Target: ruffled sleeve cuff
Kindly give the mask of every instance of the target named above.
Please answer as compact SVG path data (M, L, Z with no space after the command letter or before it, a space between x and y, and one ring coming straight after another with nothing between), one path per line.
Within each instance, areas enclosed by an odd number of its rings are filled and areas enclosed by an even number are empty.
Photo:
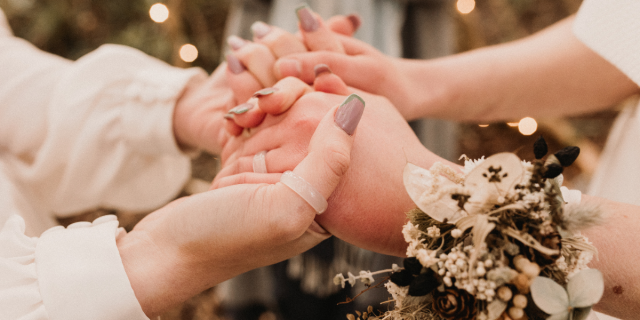
M71 225L67 228L55 227L47 231L38 239L24 236L24 220L16 215L9 219L0 233L1 248L0 254L0 318L4 319L103 320L123 319L134 320L148 320L141 308L130 285L116 246L117 234L124 234L123 230L118 228L118 222L115 216L106 216L96 219L93 223L81 222Z
M574 23L574 33L581 41L628 76L631 80L640 85L640 39L640 21L638 17L640 13L640 1L634 0L584 0Z

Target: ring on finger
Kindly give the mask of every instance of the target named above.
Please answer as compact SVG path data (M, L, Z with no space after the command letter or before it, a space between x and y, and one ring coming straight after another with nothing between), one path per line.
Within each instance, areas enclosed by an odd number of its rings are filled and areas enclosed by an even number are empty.
M282 174L280 181L296 193L303 199L312 207L314 208L318 215L322 214L328 207L328 203L326 199L308 182L303 178L291 171L287 171Z
M254 156L253 161L253 171L256 173L268 173L266 165L266 155L267 151L261 151Z

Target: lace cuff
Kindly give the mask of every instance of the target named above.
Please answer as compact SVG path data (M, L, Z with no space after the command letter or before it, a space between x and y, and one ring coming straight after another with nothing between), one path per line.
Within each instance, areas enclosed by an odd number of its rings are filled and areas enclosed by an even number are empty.
M93 223L83 222L72 224L66 229L60 226L49 229L39 238L29 238L24 235L24 220L15 214L9 219L0 233L1 248L0 253L0 319L59 319L72 320L81 319L110 320L115 319L148 320L141 308L131 287L120 258L115 239L125 233L119 228L116 216L106 216L96 219Z

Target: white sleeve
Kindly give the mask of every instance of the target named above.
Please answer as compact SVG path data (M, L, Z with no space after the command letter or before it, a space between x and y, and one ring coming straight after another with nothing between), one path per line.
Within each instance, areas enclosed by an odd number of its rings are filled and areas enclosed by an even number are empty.
M37 210L64 216L99 207L136 211L154 209L168 201L180 191L190 174L190 158L180 151L173 135L172 119L175 103L189 81L206 78L206 72L196 68L186 69L176 68L129 47L114 45L105 45L74 62L43 52L21 39L12 36L0 22L0 145L5 152L0 152L0 159L5 165L12 181Z
M581 41L624 73L639 86L640 83L640 1L634 0L585 0L578 11L574 26L574 33Z
M124 233L123 229L118 229L118 222L115 216L106 216L96 219L93 223L83 222L70 225L67 229L60 226L48 230L38 238L30 238L24 235L24 220L17 215L13 215L0 230L0 319L7 320L21 319L38 320L148 320L141 308L130 285L116 246L116 237Z

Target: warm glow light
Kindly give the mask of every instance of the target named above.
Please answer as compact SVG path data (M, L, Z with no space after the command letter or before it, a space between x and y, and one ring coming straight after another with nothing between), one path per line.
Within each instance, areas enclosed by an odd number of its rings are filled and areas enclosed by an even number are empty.
M480 124L477 126L484 128L489 126L489 124Z
M537 123L534 119L529 117L524 117L526 118L521 119L518 125L519 130L521 134L526 135L532 135L537 129Z
M162 23L168 19L169 15L169 11L166 5L159 3L155 3L157 4L152 5L149 11L150 16L153 21L158 23Z
M510 127L517 127L519 126L519 122L507 122L507 125Z
M459 12L463 14L467 14L474 10L475 6L475 0L458 0L457 3L457 8Z
M181 59L186 62L193 62L198 56L198 51L196 47L194 45L190 44L184 44L180 49L179 54Z

